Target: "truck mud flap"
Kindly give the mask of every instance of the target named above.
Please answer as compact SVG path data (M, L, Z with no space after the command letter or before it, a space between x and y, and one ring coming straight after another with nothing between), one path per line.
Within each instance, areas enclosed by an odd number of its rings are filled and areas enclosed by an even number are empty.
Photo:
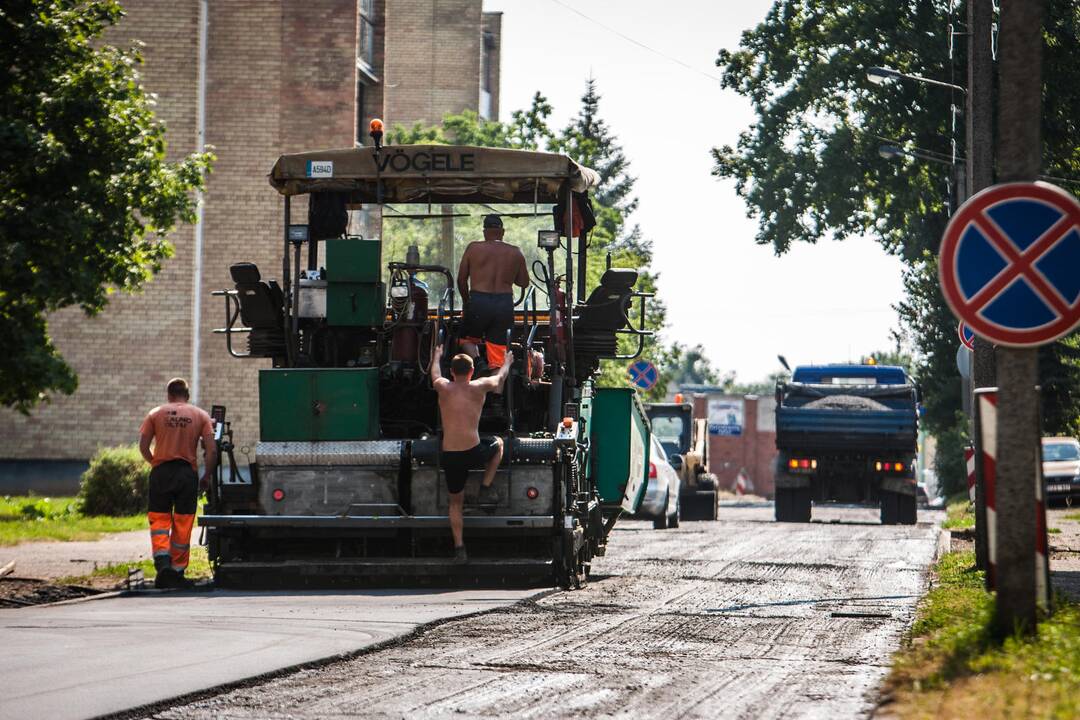
M777 474L774 480L774 487L777 489L786 489L809 488L811 485L811 477L808 475L794 475L786 474Z
M916 481L912 478L882 478L880 489L883 491L912 496L916 496Z

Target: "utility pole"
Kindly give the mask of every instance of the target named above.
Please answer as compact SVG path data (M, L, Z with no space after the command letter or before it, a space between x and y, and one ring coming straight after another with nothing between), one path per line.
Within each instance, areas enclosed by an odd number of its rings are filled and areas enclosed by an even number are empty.
M998 637L1007 637L1018 629L1029 634L1036 631L1036 580L1035 576L1036 504L1034 492L1038 460L1039 403L1036 390L1038 349L999 347L995 359L999 387L998 400L996 506L997 526L997 599L993 630ZM1041 165L1041 91L1042 28L1045 0L1010 0L1002 4L1000 16L999 101L997 160L999 182L1030 182L1038 179Z
M993 184L993 86L992 29L993 0L968 0L967 7L968 32L966 115L966 186L968 195L972 195ZM972 440L976 453L977 480L976 485L976 565L985 571L988 566L988 555L986 509L981 467L982 443L978 433L972 432ZM976 335L975 339L968 392L984 387L996 386L993 344ZM966 407L974 408L972 396L964 398Z

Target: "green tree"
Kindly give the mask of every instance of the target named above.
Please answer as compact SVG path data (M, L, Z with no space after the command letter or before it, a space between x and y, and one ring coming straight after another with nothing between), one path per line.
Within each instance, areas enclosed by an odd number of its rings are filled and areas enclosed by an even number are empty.
M705 348L700 344L689 347L676 343L671 347L673 372L670 381L679 385L720 385L723 381L719 372L712 364L706 353Z
M638 225L628 225L628 219L637 207L638 199L633 194L635 178L629 174L629 162L616 136L601 117L599 105L601 99L595 79L589 78L578 113L548 145L551 150L564 153L598 172L600 183L594 194L597 224L590 235L590 251L587 271L589 287L596 287L606 267L609 254L612 266L636 268L639 273L637 288L642 291L656 293L657 275L651 270L652 252L651 242L644 238ZM645 340L642 357L650 360L661 369L661 379L653 389L645 393L646 399L657 400L664 398L671 375L672 348L666 346L656 335ZM627 382L626 361L608 360L602 362L599 383L606 386L622 386ZM647 304L645 327L657 333L665 325L666 307L660 298L654 297ZM619 336L619 353L628 354L637 350L638 340L630 336Z
M925 77L963 82L965 50L960 35L957 53L950 60L945 30L950 22L963 24L963 7L939 0L913 0L903 3L876 3L865 0L776 0L762 23L743 34L738 50L722 50L716 63L723 68L723 84L752 100L756 122L740 135L736 145L713 149L714 176L732 179L758 225L757 241L783 253L794 242L811 242L868 234L908 264L904 277L906 297L899 307L904 333L915 354L915 370L926 391L927 423L941 431L954 428L960 401L955 365L956 321L944 304L936 280L936 253L949 213L949 166L910 158L898 162L881 160L876 150L885 142L950 157L951 103L963 106L963 96L920 83L902 81L883 88L867 83L866 68L882 65ZM1071 0L1048 0L1043 76L1045 81L1043 131L1047 174L1080 177L1080 65L1080 7ZM1058 387L1080 388L1080 377L1067 342L1043 350L1044 370L1059 381ZM1077 390L1043 394L1048 426L1080 416ZM963 122L958 122L956 141L963 148Z
M771 396L775 391L776 385L778 381L786 381L790 378L790 374L784 370L777 370L768 374L764 380L748 382L739 382L733 376L728 392L736 394L748 395Z
M53 392L73 393L78 379L48 338L47 314L75 304L91 315L102 311L112 291L135 292L173 251L164 236L179 221L192 221L194 214L193 190L200 187L211 159L208 155L192 156L178 163L165 162L164 128L153 119L152 100L138 83L139 54L102 43L102 32L119 21L123 13L116 0L8 0L0 10L0 146L0 338L0 403L26 413Z

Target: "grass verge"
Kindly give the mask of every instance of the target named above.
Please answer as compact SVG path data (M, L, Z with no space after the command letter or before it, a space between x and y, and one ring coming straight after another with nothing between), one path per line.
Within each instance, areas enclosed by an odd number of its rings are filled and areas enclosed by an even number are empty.
M961 530L975 527L974 507L970 501L966 492L962 492L948 498L946 504L946 518L942 525L943 528L951 530Z
M145 514L127 516L86 516L79 513L76 498L70 497L47 498L32 496L2 496L0 500L0 546L11 545L27 541L58 541L95 540L108 533L147 529L147 522Z
M983 590L983 574L974 569L974 552L946 553L934 568L934 584L920 604L919 611L904 648L893 659L893 666L884 688L886 703L880 709L880 716L902 718L976 717L982 720L1023 717L1060 718L1080 718L1080 605L1058 597L1054 616L1040 623L1036 639L1010 638L1001 645L992 641L989 627L993 611L993 596Z
M152 580L157 576L152 559L143 561L111 564L100 567L87 575L66 577L56 581L59 583L86 586L99 587L103 585L111 585L110 581L115 580L115 585L126 581L130 569L135 568L141 569L146 580ZM208 558L206 547L196 545L192 547L188 569L185 573L186 577L196 580L212 576L211 569Z

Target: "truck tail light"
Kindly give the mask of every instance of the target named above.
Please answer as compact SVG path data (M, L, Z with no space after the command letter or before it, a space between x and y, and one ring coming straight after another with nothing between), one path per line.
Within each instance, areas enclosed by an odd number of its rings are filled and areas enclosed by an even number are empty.
M903 472L905 469L905 463L901 462L885 461L877 460L874 464L875 471L880 472Z
M816 470L818 465L817 460L810 458L791 458L788 463L788 468L795 470Z
M651 479L657 478L657 471L655 463L650 461L649 468L649 473L648 477Z
M272 495L273 500L279 502L283 500L286 495L282 489L278 488L273 490Z
M537 499L539 495L539 490L534 487L528 487L526 491L527 498L531 500Z

